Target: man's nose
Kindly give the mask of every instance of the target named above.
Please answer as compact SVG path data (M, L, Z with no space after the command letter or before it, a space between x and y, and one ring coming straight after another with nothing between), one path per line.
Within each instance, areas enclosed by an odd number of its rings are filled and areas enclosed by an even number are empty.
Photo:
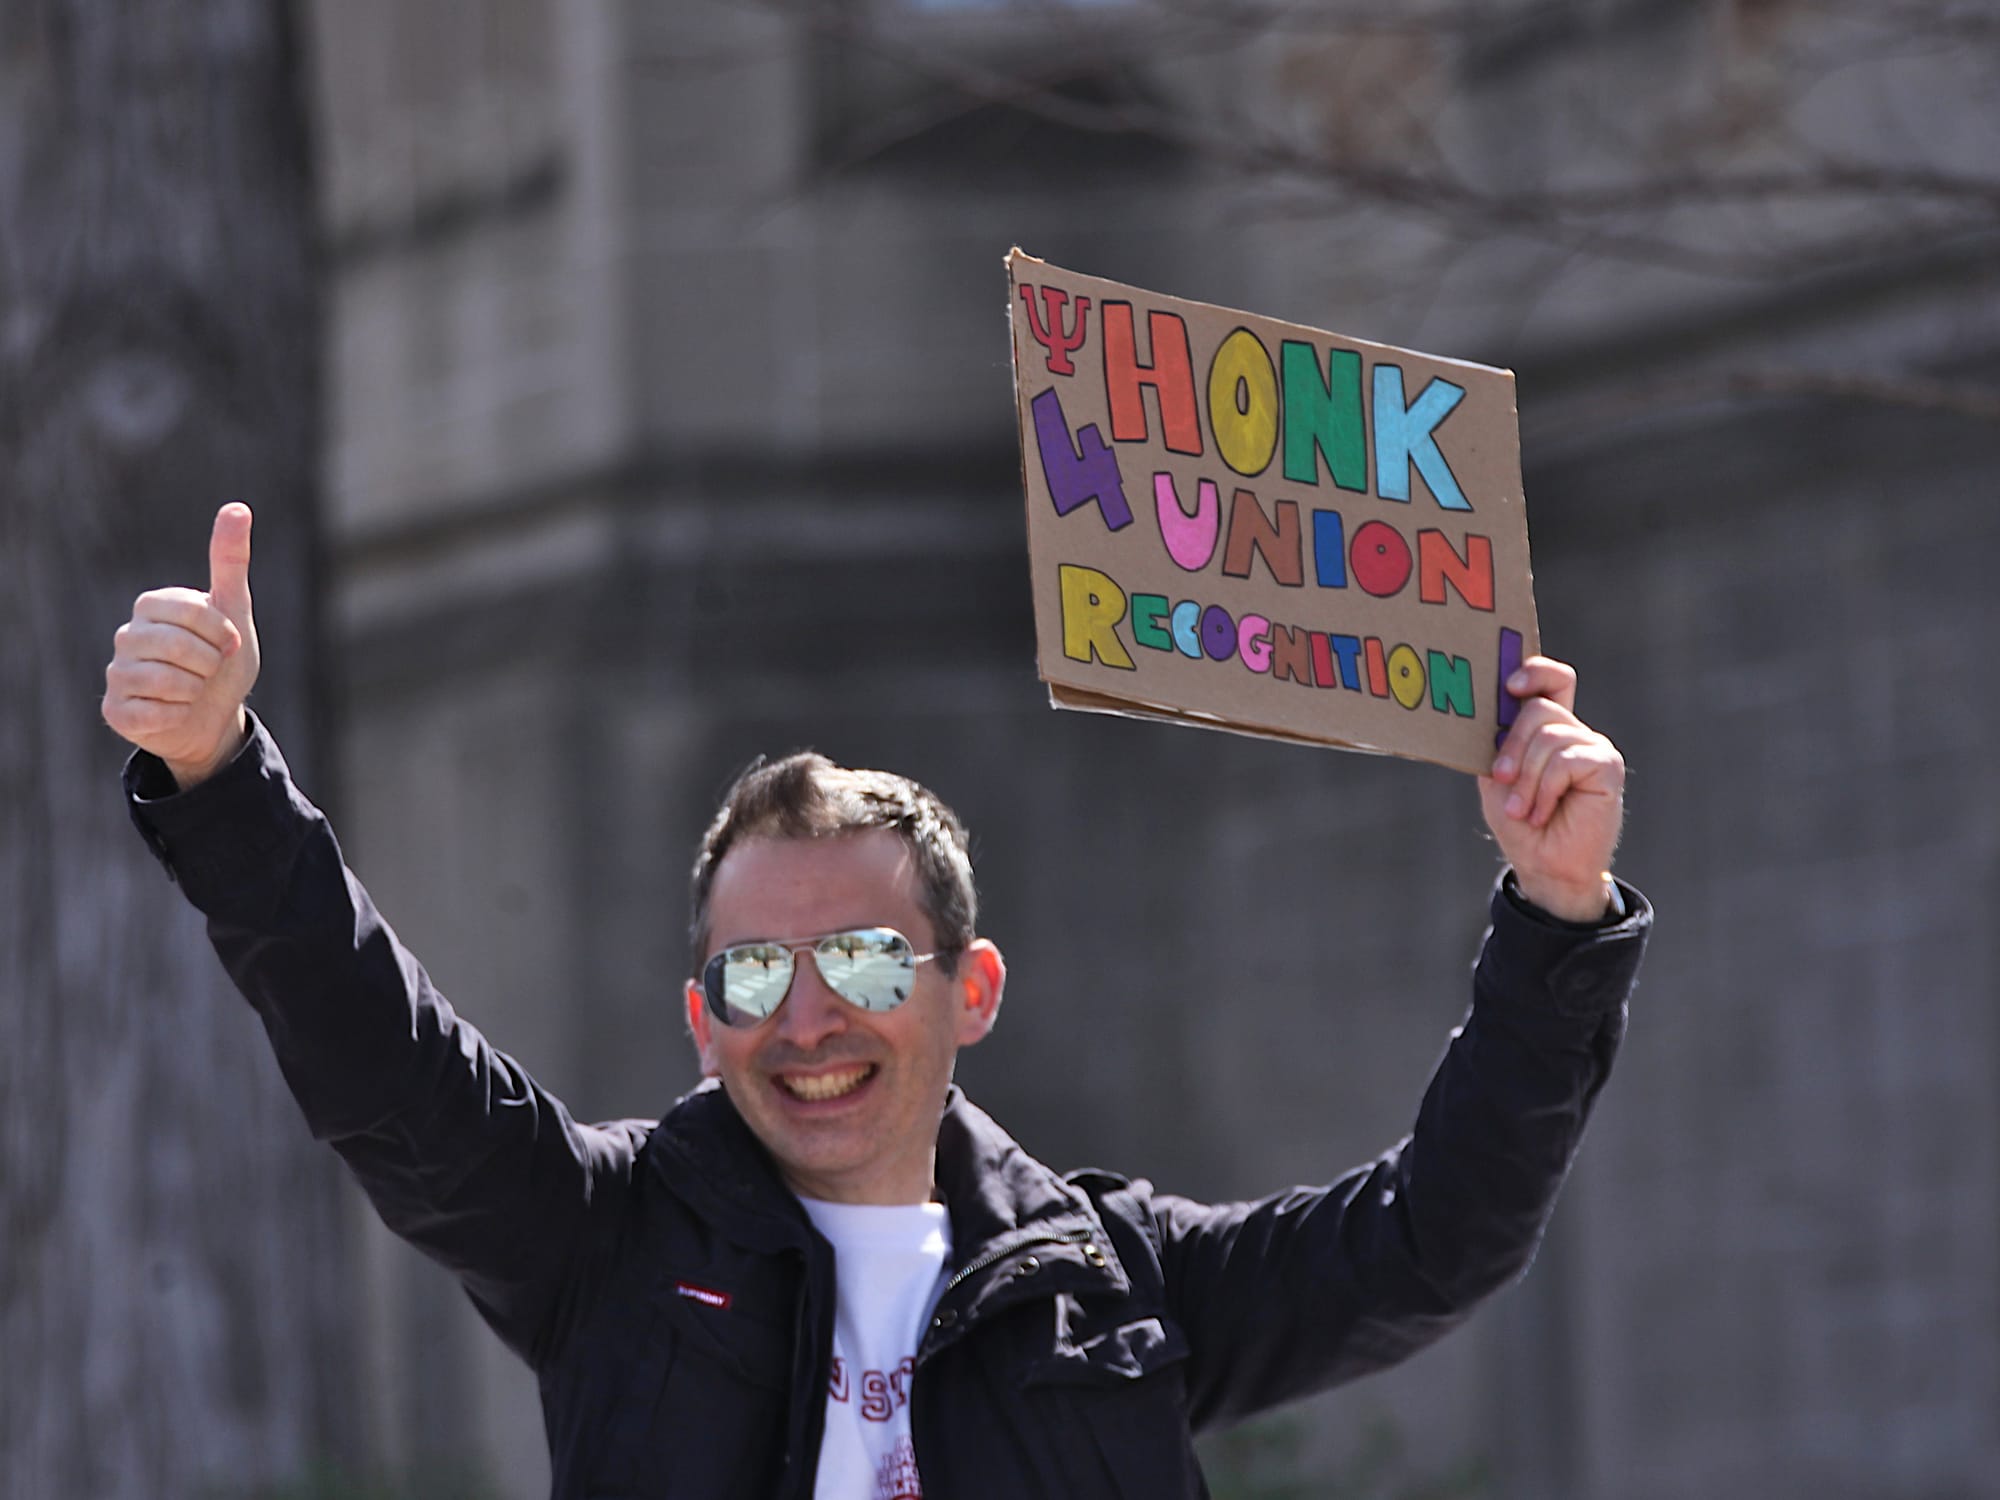
M820 974L815 956L809 948L795 952L793 979L776 1017L780 1034L794 1046L807 1051L847 1028L846 1007Z

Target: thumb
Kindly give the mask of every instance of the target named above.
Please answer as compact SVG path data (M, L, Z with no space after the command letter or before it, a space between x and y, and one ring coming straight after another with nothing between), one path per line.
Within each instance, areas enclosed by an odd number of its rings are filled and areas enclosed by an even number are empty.
M209 547L211 601L235 622L247 622L251 615L251 599L248 576L252 514L248 506L237 501L222 507L217 513Z

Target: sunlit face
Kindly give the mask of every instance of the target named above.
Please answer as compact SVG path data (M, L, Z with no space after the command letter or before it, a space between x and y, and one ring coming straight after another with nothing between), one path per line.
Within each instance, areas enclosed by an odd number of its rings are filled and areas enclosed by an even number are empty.
M810 1197L858 1203L918 1203L931 1197L936 1135L958 1048L984 1038L997 1012L1005 972L996 948L981 939L970 946L951 975L936 961L918 965L912 996L894 1011L870 1014L846 1003L825 984L810 953L798 953L791 988L775 1015L751 1028L731 1028L708 1017L698 981L687 986L689 1018L705 1074L719 1076L734 1105L797 1192ZM723 947L750 941L797 941L856 927L887 926L900 930L924 954L935 950L935 932L918 899L918 874L910 849L893 830L875 829L819 839L757 838L738 844L721 860L709 896L709 944L698 963Z

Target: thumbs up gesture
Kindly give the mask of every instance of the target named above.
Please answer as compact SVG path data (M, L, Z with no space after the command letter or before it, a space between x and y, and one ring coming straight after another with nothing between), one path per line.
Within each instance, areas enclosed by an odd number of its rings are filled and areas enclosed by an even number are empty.
M111 728L132 744L161 758L183 791L209 777L235 755L249 730L243 705L258 675L260 661L248 579L252 514L247 506L232 502L217 512L210 543L210 576L208 592L176 587L147 591L136 599L131 620L116 631L102 711Z

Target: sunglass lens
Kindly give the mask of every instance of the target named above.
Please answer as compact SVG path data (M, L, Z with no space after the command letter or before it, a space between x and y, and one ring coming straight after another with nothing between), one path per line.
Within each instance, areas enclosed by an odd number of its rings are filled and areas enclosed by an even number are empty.
M792 980L793 964L791 950L778 944L746 944L726 950L711 960L704 984L712 1007L727 1025L752 1025L769 1017L781 1004Z
M903 935L891 929L881 928L838 933L819 943L814 956L828 985L850 1003L869 1012L883 1012L895 1009L910 997L915 975L914 949Z

